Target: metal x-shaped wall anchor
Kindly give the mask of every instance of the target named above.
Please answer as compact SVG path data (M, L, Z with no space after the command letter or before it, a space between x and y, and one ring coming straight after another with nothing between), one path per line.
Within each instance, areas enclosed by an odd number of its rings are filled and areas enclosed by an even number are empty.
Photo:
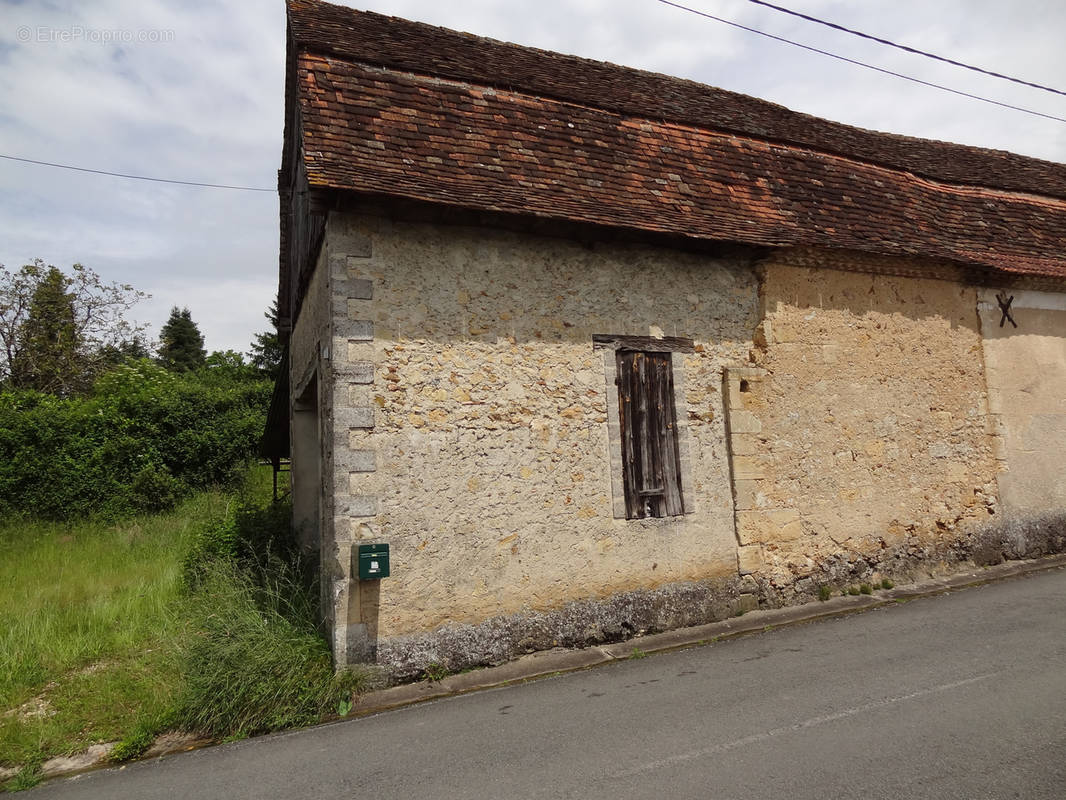
M1014 329L1018 327L1010 312L1011 305L1014 299L1013 295L1006 299L997 293L996 297L1002 316L999 327L1003 327L1006 321L1010 321Z

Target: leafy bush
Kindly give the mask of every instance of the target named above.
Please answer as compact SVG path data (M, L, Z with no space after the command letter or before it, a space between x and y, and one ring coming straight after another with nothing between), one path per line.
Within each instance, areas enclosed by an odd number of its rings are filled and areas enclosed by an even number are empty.
M197 489L234 484L256 449L263 427L271 390L269 383L217 364L196 371L176 376L147 360L126 362L100 377L90 396L63 398L37 392L8 390L0 393L0 517L30 516L47 519L114 518L140 512L165 510Z
M279 502L263 504L246 496L230 508L225 517L195 531L183 565L183 573L186 587L191 590L197 589L203 577L215 561L222 560L231 562L251 575L263 578L277 570L299 577L308 573L301 563L299 549L291 525L291 504Z

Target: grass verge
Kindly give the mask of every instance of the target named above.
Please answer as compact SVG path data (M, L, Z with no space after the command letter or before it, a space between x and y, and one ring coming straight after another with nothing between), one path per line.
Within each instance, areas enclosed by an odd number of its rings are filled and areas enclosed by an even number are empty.
M14 766L80 750L94 743L118 739L143 716L154 714L181 682L171 646L178 632L174 610L181 597L182 557L195 530L225 515L228 498L218 493L204 493L188 501L173 512L111 524L21 523L0 527L0 765Z

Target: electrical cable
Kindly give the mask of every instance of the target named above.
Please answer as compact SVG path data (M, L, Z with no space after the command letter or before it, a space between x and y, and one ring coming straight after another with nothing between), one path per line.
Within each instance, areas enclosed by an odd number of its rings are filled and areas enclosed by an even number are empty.
M120 173L37 160L1 154L0 158L27 163L96 174L139 180L200 187L275 193L276 189L207 183L160 178Z
M858 66L884 74L904 79L912 82L997 106L1056 121L1066 123L1066 118L1052 115L984 97L876 66L772 34L732 21L668 0L656 0L660 3L743 30Z
M913 54L919 55L989 76L1060 95L1066 97L1066 91L1053 88L968 64L859 31L761 0L748 0L748 2L765 7L821 25Z
M668 0L658 0L660 3L752 33L887 75L900 78L922 85L1001 107L1060 122L1066 122L1065 118L995 100L876 66L769 33ZM747 0L749 2L908 52L1005 80L1065 96L1066 92L970 65L903 45L760 0ZM177 180L114 172L0 154L0 158L19 162L123 178L197 187L274 193L276 189Z

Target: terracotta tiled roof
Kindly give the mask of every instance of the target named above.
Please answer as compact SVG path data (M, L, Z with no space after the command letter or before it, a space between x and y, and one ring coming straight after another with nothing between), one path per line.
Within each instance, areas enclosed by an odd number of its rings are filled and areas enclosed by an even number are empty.
M866 131L796 113L770 103L678 79L484 39L429 26L307 0L290 0L290 69L302 120L303 156L311 186L717 240L776 246L810 245L943 258L1020 274L1066 277L1066 166L1007 153Z

